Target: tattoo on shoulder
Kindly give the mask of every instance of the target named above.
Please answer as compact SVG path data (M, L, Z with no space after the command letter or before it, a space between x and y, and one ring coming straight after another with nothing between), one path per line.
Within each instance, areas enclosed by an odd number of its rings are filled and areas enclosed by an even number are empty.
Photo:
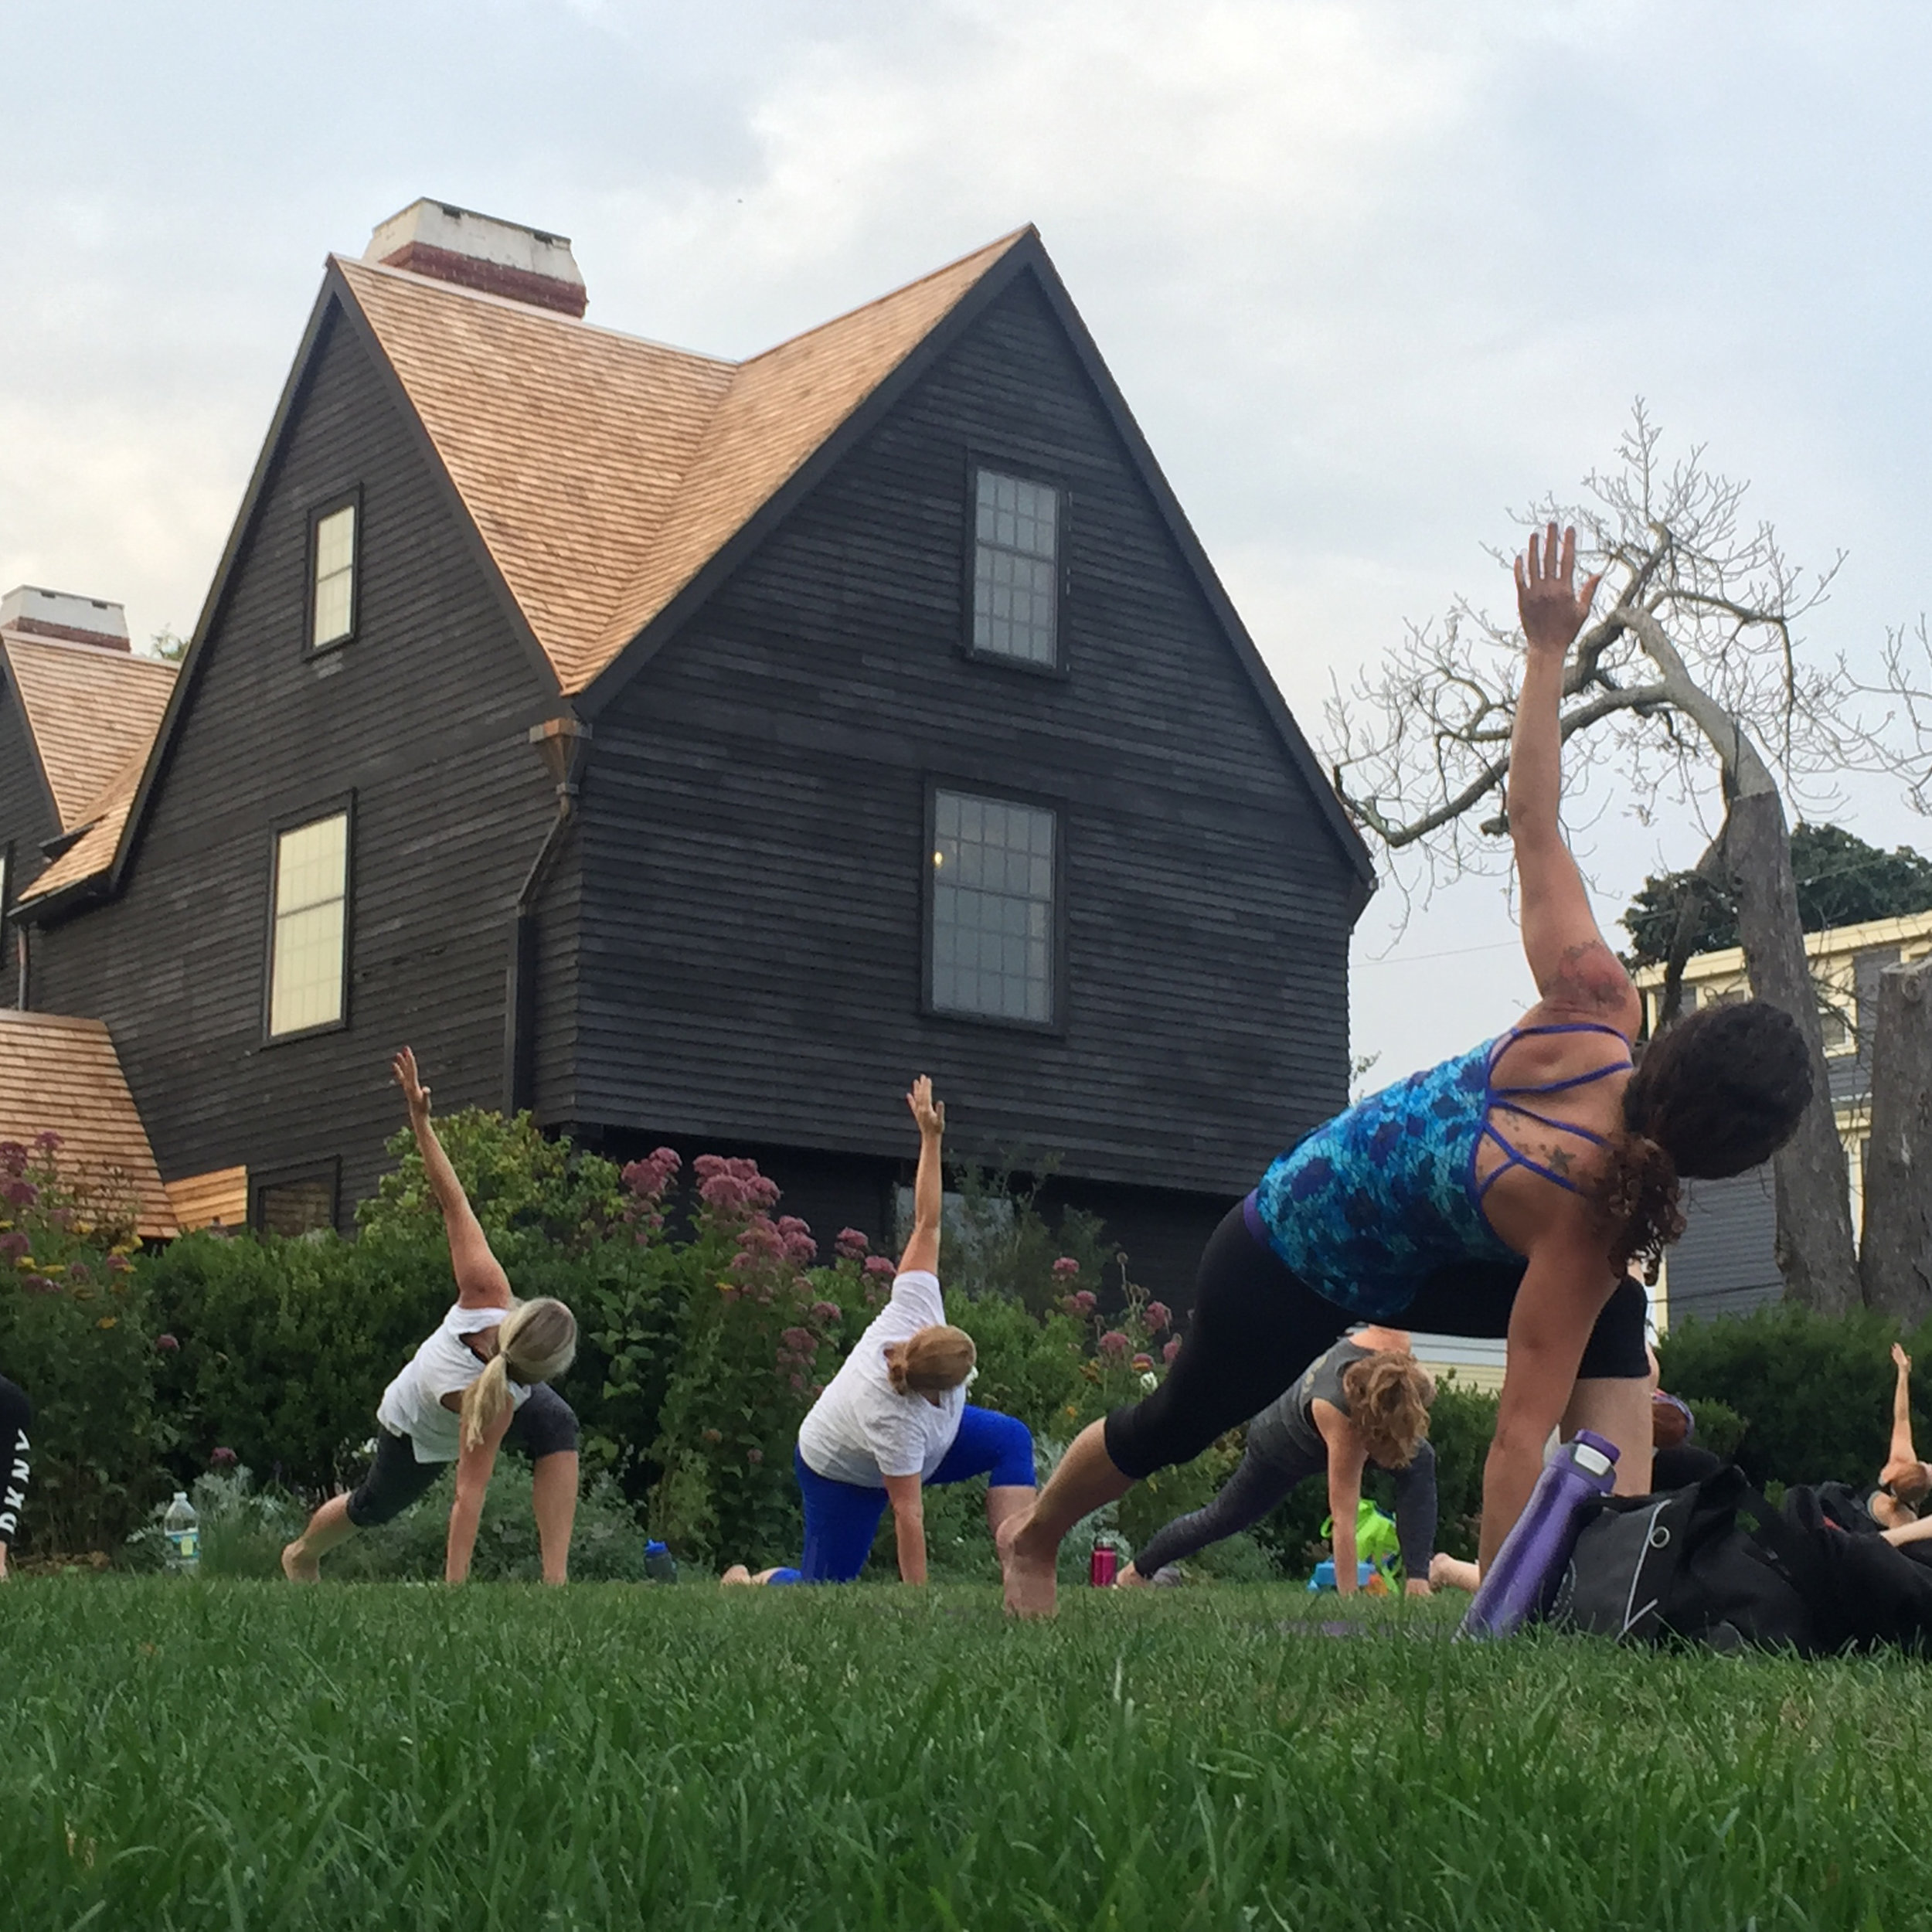
M1574 1166L1574 1157L1568 1148L1556 1146L1549 1151L1549 1164L1553 1171L1566 1178L1570 1175Z
M1562 954L1558 983L1579 1003L1605 1012L1621 1007L1631 995L1632 986L1624 966L1600 937L1566 947Z

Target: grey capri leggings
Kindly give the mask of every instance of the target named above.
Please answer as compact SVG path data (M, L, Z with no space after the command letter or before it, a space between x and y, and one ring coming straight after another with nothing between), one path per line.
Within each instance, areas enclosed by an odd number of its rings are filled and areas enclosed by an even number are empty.
M448 1464L417 1461L411 1438L379 1427L376 1458L369 1472L347 1502L348 1520L360 1529L391 1521L427 1493ZM576 1451L578 1437L577 1420L569 1405L548 1384L539 1384L516 1413L504 1438L506 1445L520 1447L534 1462L550 1454Z
M1209 1504L1165 1526L1133 1558L1134 1569L1144 1577L1254 1526L1287 1497L1302 1481L1326 1470L1325 1447L1308 1447L1283 1432L1266 1432L1258 1425L1251 1427L1242 1464ZM1402 1563L1406 1578L1426 1580L1434 1545L1438 1512L1435 1454L1425 1440L1407 1467L1394 1471L1396 1522Z
M1328 1300L1299 1278L1247 1226L1242 1205L1235 1206L1209 1239L1198 1270L1189 1331L1165 1380L1142 1402L1110 1413L1105 1421L1106 1452L1119 1471L1136 1480L1193 1458L1223 1434L1261 1412L1360 1317ZM1473 1337L1505 1337L1525 1264L1455 1264L1430 1276L1407 1306L1377 1318L1416 1330ZM1641 1285L1627 1276L1601 1310L1579 1364L1578 1378L1645 1379L1649 1373L1645 1345L1646 1301Z

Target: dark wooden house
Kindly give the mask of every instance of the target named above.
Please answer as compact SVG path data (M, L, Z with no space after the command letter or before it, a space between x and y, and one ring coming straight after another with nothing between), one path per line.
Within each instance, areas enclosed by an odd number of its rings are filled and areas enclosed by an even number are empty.
M332 259L158 737L137 784L26 895L34 1005L107 1020L168 1182L246 1167L252 1215L278 1226L349 1219L400 1119L386 1058L413 1043L444 1107L510 1103L619 1157L670 1145L756 1155L823 1234L849 1223L883 1235L911 1143L902 1093L925 1070L948 1099L957 1151L1057 1162L1052 1194L1100 1213L1149 1283L1182 1288L1202 1236L1273 1153L1346 1097L1348 936L1372 885L1368 859L1196 540L1039 242L1030 229L742 364L591 327L567 243L425 202L381 229L366 260Z

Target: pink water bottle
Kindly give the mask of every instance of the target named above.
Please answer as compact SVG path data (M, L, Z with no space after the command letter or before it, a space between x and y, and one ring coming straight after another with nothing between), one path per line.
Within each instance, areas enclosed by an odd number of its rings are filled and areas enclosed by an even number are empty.
M1110 1587L1115 1583L1117 1571L1117 1552L1114 1546L1097 1543L1092 1551L1090 1566L1090 1582L1094 1587Z
M1619 1451L1609 1440L1583 1430L1546 1464L1524 1509L1487 1570L1458 1634L1461 1639L1509 1635L1539 1612L1553 1591L1573 1549L1584 1505L1612 1491Z

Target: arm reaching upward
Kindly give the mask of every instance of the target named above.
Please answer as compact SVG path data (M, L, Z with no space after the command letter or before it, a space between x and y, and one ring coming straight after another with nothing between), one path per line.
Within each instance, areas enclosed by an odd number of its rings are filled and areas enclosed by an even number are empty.
M908 1107L918 1125L921 1143L914 1188L914 1226L898 1267L900 1274L920 1270L937 1273L942 1212L942 1160L944 1106L933 1100L930 1078L921 1074L906 1096Z
M1527 645L1527 658L1516 709L1508 784L1508 812L1521 894L1522 940L1542 1000L1634 1032L1639 1015L1637 996L1624 969L1601 937L1580 872L1562 835L1560 818L1562 747L1560 716L1566 651L1586 617L1600 578L1593 575L1578 591L1573 589L1576 543L1573 529L1559 534L1553 522L1540 546L1535 536L1515 565L1519 611Z
M437 1134L430 1115L430 1092L420 1081L413 1049L405 1046L393 1061L393 1075L404 1097L410 1123L444 1221L461 1305L509 1307L512 1298L509 1280L494 1255Z
M1911 1360L1896 1342L1892 1346L1891 1355L1896 1369L1891 1437L1887 1461L1880 1475L1881 1483L1889 1485L1904 1479L1908 1497L1922 1479L1919 1475L1923 1466L1917 1454L1911 1429L1909 1382Z

